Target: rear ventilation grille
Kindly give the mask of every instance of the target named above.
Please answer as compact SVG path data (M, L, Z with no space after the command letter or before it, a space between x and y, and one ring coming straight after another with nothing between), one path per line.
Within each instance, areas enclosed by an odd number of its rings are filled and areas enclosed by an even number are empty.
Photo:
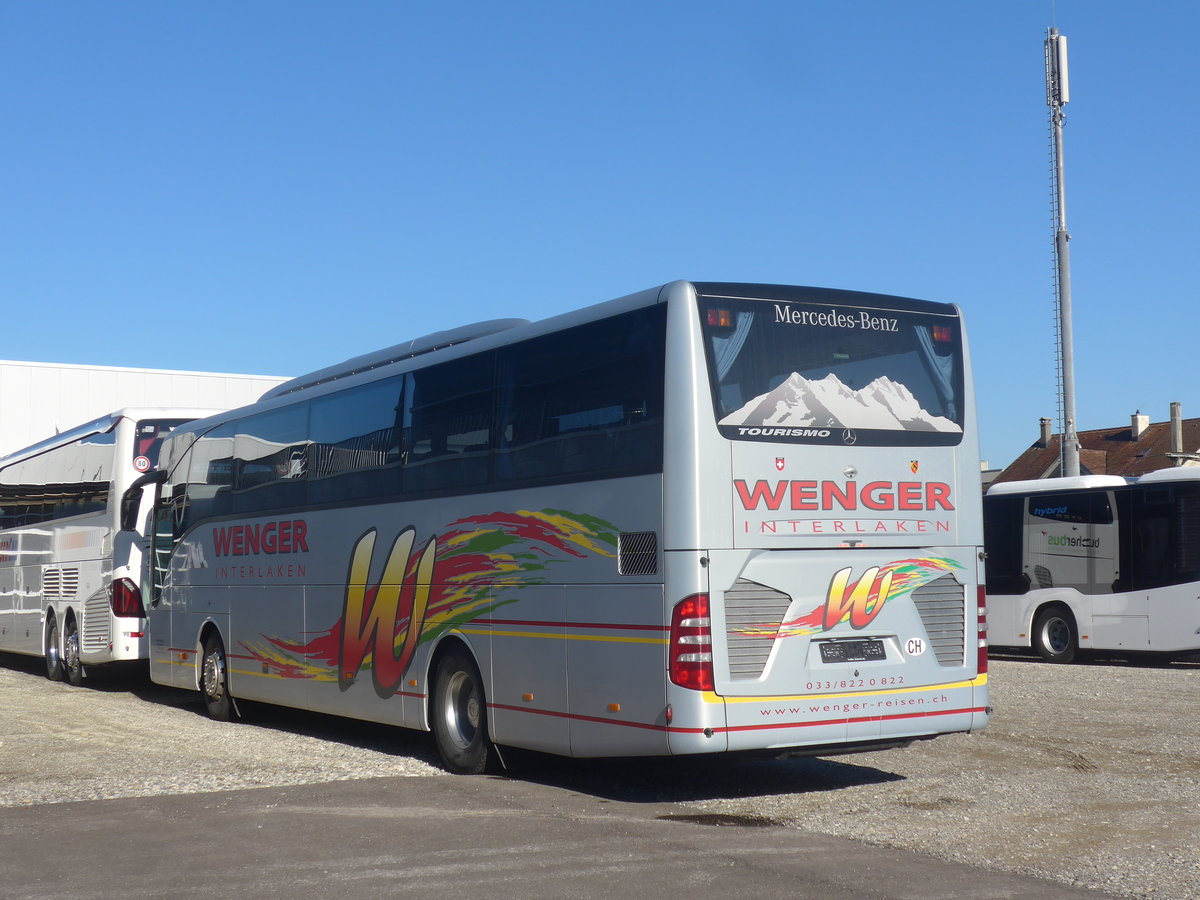
M965 663L965 596L963 586L951 575L945 575L913 591L912 596L938 662L942 667L962 667Z
M619 533L618 538L618 570L620 575L628 576L657 574L657 532L637 532L635 533Z
M105 651L112 639L111 632L112 623L108 593L106 591L96 593L89 597L84 606L83 612L82 649L86 651Z
M739 579L731 589L724 594L724 602L730 679L735 680L752 680L761 677L765 669L781 625L791 603L790 595L745 579Z

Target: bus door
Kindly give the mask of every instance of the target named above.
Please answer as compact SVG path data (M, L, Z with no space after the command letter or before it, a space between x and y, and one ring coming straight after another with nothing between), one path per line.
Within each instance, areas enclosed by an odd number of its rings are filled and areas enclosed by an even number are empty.
M177 667L173 665L173 656L171 604L164 599L164 579L169 571L171 556L175 546L174 533L174 510L170 504L160 504L155 507L151 522L148 558L146 564L147 589L144 600L150 643L150 663L152 680L161 683L173 683L172 673Z

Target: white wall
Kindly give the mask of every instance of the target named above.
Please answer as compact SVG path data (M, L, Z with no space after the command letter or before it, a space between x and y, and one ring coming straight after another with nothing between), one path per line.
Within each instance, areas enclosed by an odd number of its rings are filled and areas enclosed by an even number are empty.
M7 361L0 360L0 457L53 435L126 406L178 406L229 409L256 401L262 393L291 377L158 370Z

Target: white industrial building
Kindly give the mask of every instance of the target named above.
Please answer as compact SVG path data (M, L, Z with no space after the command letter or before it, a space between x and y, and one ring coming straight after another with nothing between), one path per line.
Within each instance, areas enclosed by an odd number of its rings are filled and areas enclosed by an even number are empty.
M254 402L267 390L289 379L287 377L93 366L0 360L0 457L53 435L124 407L149 406L202 407L228 409Z

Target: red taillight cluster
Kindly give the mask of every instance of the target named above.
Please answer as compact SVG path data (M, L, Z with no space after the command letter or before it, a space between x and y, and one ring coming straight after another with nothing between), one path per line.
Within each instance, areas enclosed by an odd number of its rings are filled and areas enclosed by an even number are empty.
M714 684L711 626L708 594L702 593L690 596L680 601L673 609L670 638L669 677L674 684L694 690L713 690Z
M726 309L713 308L707 311L707 322L709 326L724 328L728 328L732 327L732 316L730 310Z
M981 584L978 589L978 674L985 674L988 670L988 652L987 629L986 600L986 588Z
M145 614L139 587L131 580L127 578L119 578L112 583L110 598L110 606L114 615L121 617L134 617L143 618Z

